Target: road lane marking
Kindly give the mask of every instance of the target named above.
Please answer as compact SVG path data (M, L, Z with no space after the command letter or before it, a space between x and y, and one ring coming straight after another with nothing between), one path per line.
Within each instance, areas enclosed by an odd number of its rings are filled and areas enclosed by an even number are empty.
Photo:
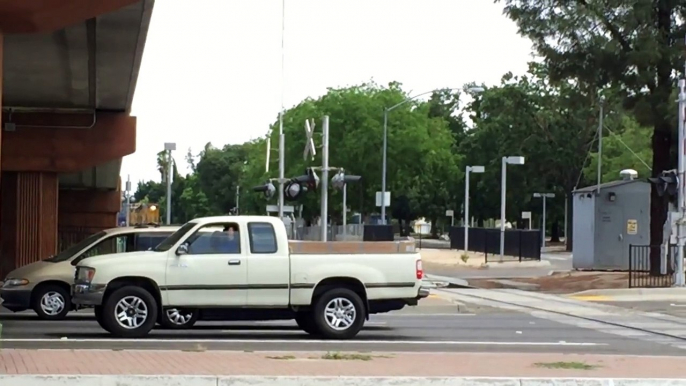
M612 299L613 298L607 296L601 295L571 295L566 297L576 300L593 302L596 301L596 302L601 301L611 301Z
M287 340L283 339L277 340L255 339L158 339L153 338L149 339L119 339L113 338L91 339L77 339L59 338L43 339L37 338L15 339L10 338L8 339L0 339L0 342L11 343L55 343L59 342L66 343L172 343L176 344L185 343L229 343L276 344L317 344L334 345L338 344L347 345L361 344L366 345L440 345L505 346L607 346L607 343L580 342L554 341L556 342L496 341L432 341L358 340Z

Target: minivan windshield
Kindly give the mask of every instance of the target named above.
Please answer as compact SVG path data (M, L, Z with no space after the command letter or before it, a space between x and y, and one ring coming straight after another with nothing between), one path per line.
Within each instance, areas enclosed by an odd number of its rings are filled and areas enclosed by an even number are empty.
M167 251L170 249L181 239L198 224L194 222L188 222L182 226L175 232L155 247L152 251L163 252Z
M75 256L77 253L86 248L100 239L106 236L106 232L102 231L89 236L80 242L73 245L54 256L47 259L44 261L53 262L59 262L66 261Z

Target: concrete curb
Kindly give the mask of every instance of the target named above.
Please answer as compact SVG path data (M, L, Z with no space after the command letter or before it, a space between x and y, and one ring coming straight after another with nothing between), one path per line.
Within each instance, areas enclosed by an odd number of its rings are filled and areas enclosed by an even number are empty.
M439 282L443 282L447 283L447 288L475 288L469 284L467 280L451 277L442 276L438 275L430 274L425 274L425 279L432 281Z
M170 375L148 376L122 375L0 375L0 384L4 386L62 386L73 385L78 382L90 386L281 386L470 386L560 386L564 385L587 386L633 386L637 385L650 386L686 386L686 379L623 379L601 378L498 378L464 377L303 377L231 377Z
M597 300L618 301L686 301L686 288L636 288L614 289L595 289L582 291L566 295L567 297L576 298L597 298Z

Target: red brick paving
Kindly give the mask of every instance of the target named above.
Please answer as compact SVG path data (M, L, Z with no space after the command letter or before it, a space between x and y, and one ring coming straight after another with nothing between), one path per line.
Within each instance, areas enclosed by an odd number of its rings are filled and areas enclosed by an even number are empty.
M333 376L473 376L496 377L596 377L681 378L686 374L686 357L657 357L593 355L465 353L437 353L359 354L372 356L371 360L326 360L321 357L326 353L289 353L206 351L194 352L172 351L139 351L135 350L119 351L93 350L19 350L10 349L0 351L0 374L69 374L188 375ZM580 362L599 367L591 370L564 370L539 368L535 363Z

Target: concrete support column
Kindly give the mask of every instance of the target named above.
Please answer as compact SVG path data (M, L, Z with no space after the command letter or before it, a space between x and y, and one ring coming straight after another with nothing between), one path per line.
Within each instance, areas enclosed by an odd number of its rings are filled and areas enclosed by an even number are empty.
M64 189L60 190L59 201L59 233L66 235L72 233L94 233L99 231L117 226L117 215L121 208L121 194L120 190L102 190L90 189L74 190Z
M57 252L58 188L58 178L56 173L44 172L3 172L2 177L0 203L0 257L4 275L10 270L48 257Z

